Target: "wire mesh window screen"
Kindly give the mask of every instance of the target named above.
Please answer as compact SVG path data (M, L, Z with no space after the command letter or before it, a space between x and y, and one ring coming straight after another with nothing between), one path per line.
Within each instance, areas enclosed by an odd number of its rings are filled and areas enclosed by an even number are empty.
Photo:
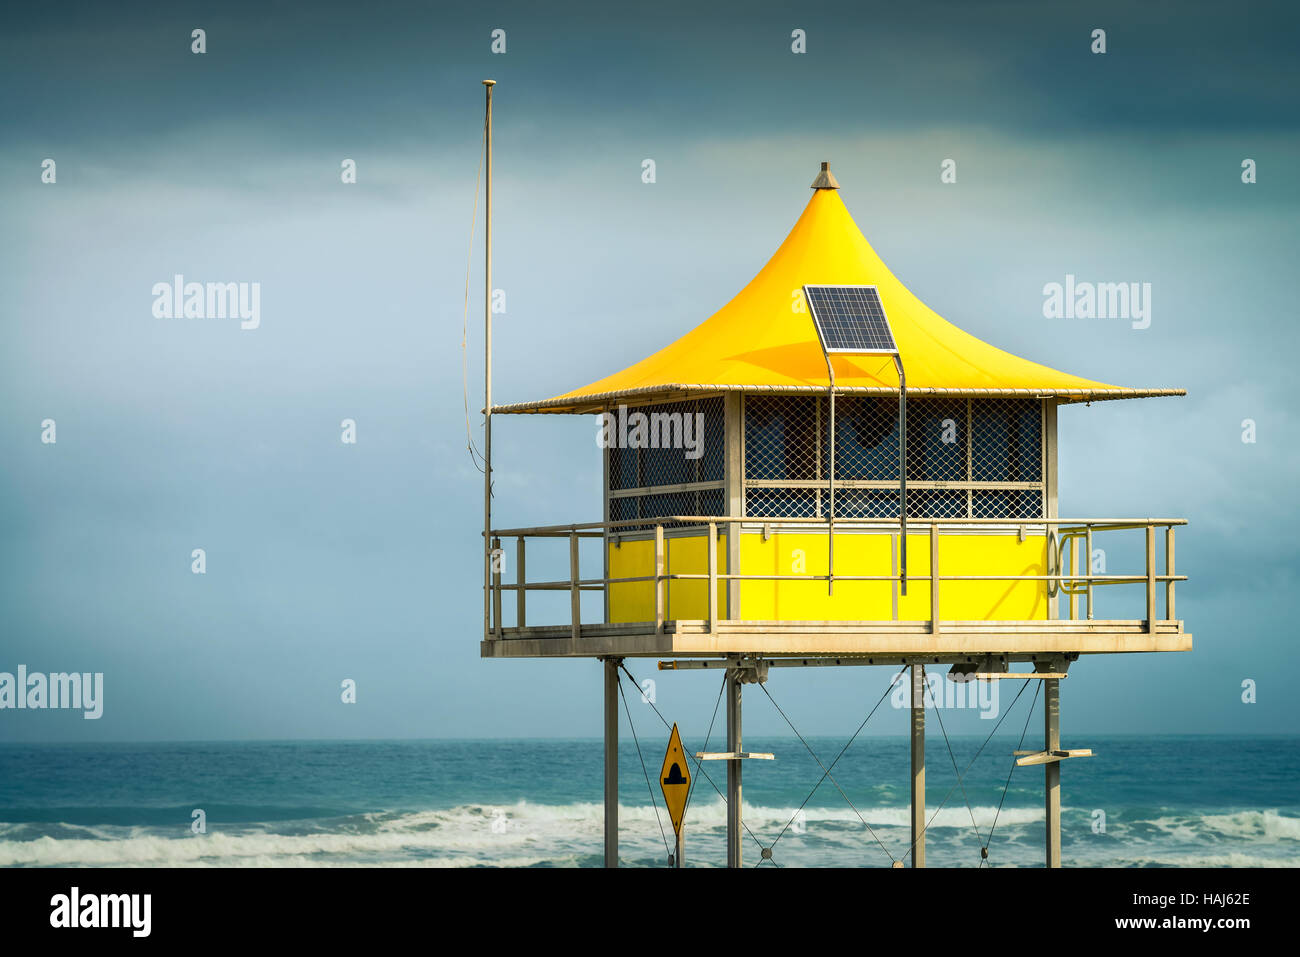
M969 517L967 510L968 506L966 489L909 488L907 494L908 511L909 517L944 518L962 518Z
M908 443L907 456L907 475L909 481L967 481L967 436L966 401L958 399L938 399L909 402L907 409Z
M897 518L899 511L899 493L897 489L883 489L843 488L837 487L835 494L835 513L837 517L862 519L885 518ZM909 504L913 492L909 489Z
M1037 489L977 489L972 492L972 517L981 518L1042 518L1042 491Z
M747 398L745 404L745 472L748 479L816 480L819 476L819 451L816 440L820 401L816 397L798 396L764 396Z
M805 487L801 488L773 487L748 488L746 495L747 515L753 517L810 518L822 515L821 501L825 494L825 490Z
M725 417L722 397L611 410L618 433L609 450L609 488L615 491L669 485L723 481L725 457Z
M1040 403L1031 399L976 399L971 401L971 449L973 480L988 482L1040 482L1042 478L1042 445Z
M1042 411L1039 399L990 399L930 398L908 400L908 515L914 518L1042 518L1044 511ZM829 399L818 397L745 397L745 512L752 517L826 517L829 509ZM892 398L845 396L836 398L835 514L847 518L890 518L898 516L898 403ZM1026 486L1021 488L986 488L1011 483Z
M615 521L678 515L721 515L724 510L723 484L726 458L724 401L721 396L709 398L611 410L618 435L609 448L608 476L610 493L659 487L716 483L716 487L629 495L610 494L608 520ZM624 531L651 528L647 525L627 527Z
M717 488L621 497L610 499L610 521L618 521L640 519L659 519L669 516L716 516L724 513L724 490ZM649 522L651 523L626 526L619 530L625 532L641 531L651 529L656 524L662 524L666 527L676 527L692 524L689 522Z
M837 481L850 480L885 480L898 482L899 454L898 404L894 400L872 397L837 397L835 408L836 453L835 472ZM820 481L829 477L829 399L818 399L822 417L821 435L821 468L817 476Z

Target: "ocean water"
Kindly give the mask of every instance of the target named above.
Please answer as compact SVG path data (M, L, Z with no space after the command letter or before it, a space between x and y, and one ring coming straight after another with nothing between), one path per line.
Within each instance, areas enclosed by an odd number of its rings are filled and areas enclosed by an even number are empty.
M22 746L0 744L0 866L600 866L602 859L602 748L600 740L548 740L281 742ZM1063 766L1063 862L1077 867L1300 865L1300 737L1088 737L1098 756L1068 761ZM908 744L904 737L859 737L828 778L813 790L823 773L798 738L746 738L747 750L775 752L776 761L748 761L743 782L746 863L756 863L766 845L779 866L886 866L908 852ZM990 848L986 866L1042 866L1044 828L1042 767L1014 769L1002 800L1016 737L998 736L972 766L960 788L942 739L927 741L928 865L980 867L982 845ZM635 745L625 740L620 751L620 841L624 866L663 866L671 830L656 787L654 808ZM685 829L687 866L720 866L725 857L725 806L712 784L697 774ZM951 741L957 764L964 769L984 739L961 737ZM818 737L807 742L827 765L845 739ZM654 784L665 742L642 743L650 781ZM717 788L725 789L725 768L715 761L704 766ZM191 833L196 808L205 812L206 834Z

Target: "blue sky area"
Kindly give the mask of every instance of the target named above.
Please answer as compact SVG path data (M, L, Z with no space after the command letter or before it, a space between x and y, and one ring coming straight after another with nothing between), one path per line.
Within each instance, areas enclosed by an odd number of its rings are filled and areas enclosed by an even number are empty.
M669 342L722 306L766 261L800 213L819 160L829 160L857 223L895 273L933 309L984 340L1051 366L1116 384L1187 388L1188 397L1072 406L1061 411L1061 513L1073 516L1181 516L1179 613L1197 639L1193 654L1097 658L1078 664L1063 689L1065 733L1276 733L1296 730L1297 425L1293 417L1300 94L1295 67L1296 8L1289 4L595 4L46 3L13 7L0 38L0 670L104 672L104 718L55 711L0 713L0 741L598 735L601 684L596 663L479 660L481 480L466 451L461 342L467 255L486 76L496 77L496 283L508 296L496 326L496 396L502 403L550 396L615 371ZM598 520L601 472L592 419L508 416L497 422L498 517L505 526ZM885 686L885 669L781 671L769 688L806 733L849 734ZM154 318L152 286L179 273L196 280L261 283L261 324ZM1152 324L1043 318L1042 286L1065 279L1152 283ZM717 675L657 675L659 708L688 727L709 720ZM481 394L481 219L471 274L470 409ZM786 730L765 699L752 694L745 728L755 734ZM903 732L903 715L890 711L872 731ZM339 703L342 679L357 680L357 705ZM940 162L956 159L958 183L940 184ZM207 574L191 575L192 549L206 549ZM207 53L190 53L192 29L206 29ZM492 29L506 29L506 54L490 53ZM1241 183L1242 159L1257 161L1258 183ZM356 160L358 183L340 183L340 163ZM1096 27L1107 30L1107 54L1089 52ZM357 444L339 441L344 418L357 421ZM1258 682L1258 704L1240 702L1246 678ZM807 31L807 53L790 52L793 29ZM40 442L45 418L57 421L57 444ZM41 183L43 159L57 161L57 183ZM643 159L655 159L657 182L641 182ZM1242 443L1245 418L1256 421L1257 442Z

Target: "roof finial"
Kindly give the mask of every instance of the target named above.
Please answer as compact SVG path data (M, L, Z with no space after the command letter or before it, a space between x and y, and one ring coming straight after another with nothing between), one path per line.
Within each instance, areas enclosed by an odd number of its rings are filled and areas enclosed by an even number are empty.
M824 189L838 189L839 185L833 174L829 170L829 163L824 160L821 164L821 170L811 186L813 190Z

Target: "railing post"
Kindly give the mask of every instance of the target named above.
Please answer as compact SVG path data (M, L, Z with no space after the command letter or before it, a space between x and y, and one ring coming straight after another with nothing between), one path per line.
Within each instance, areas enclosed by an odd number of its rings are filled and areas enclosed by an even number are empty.
M1171 579L1175 574L1175 527L1171 525L1166 527L1166 575L1171 578L1166 585L1166 617L1170 620L1176 619L1175 602L1175 582Z
M516 578L517 590L516 594L517 602L517 627L523 629L526 624L526 601L525 580L525 537L521 535L517 539L517 567Z
M1070 588L1068 594L1068 611L1070 620L1076 620L1078 616L1077 578L1078 570L1078 534L1071 534L1069 554L1070 558Z
M1048 521L1045 525L1045 560L1044 569L1046 574L1059 576L1061 572L1053 547L1053 542L1059 542L1059 527ZM1059 616L1059 606L1060 584L1059 580L1054 581L1049 579L1045 583L1045 594L1047 605L1047 619L1056 620Z
M1094 617L1092 575L1094 571L1092 558L1093 554L1092 541L1092 528L1090 524L1085 530L1085 567L1087 576L1086 589L1087 619L1091 621Z
M575 642L579 639L581 611L579 580L579 538L575 529L570 531L570 580L571 602L571 637Z
M656 525L654 541L654 590L655 630L656 634L662 634L664 630L666 603L665 599L666 585L664 579L666 564L664 530L662 525Z
M491 550L493 599L492 603L494 620L492 630L494 639L501 639L502 633L501 565L503 554L499 537L493 537Z
M931 607L931 633L935 635L939 634L940 628L940 587L938 554L939 544L939 528L937 524L931 522L930 529L930 579Z
M708 606L709 628L710 633L715 632L718 615L717 586L717 522L710 522L708 528Z
M1155 620L1155 527L1149 523L1146 527L1146 605L1147 633L1154 635L1156 630Z

